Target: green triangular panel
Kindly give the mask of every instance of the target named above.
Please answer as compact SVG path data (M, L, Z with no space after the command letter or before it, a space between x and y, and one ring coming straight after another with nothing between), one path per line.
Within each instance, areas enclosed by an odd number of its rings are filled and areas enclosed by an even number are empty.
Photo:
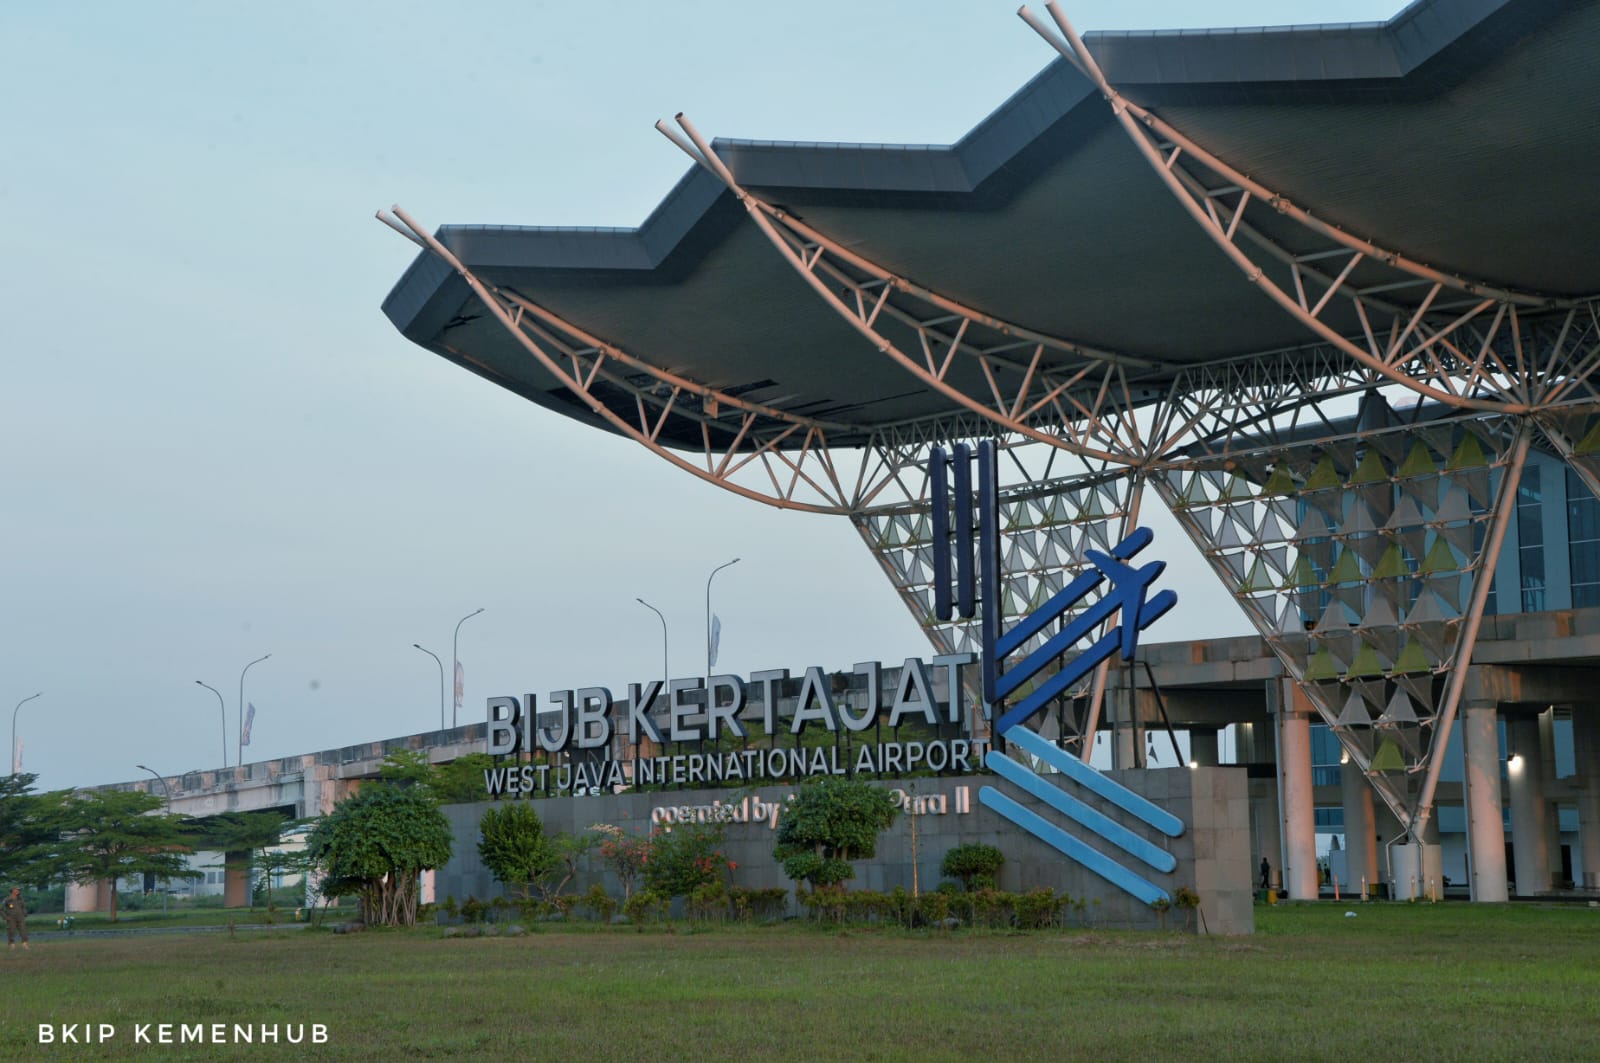
M1405 766L1399 746L1391 739L1386 738L1379 745L1371 760L1370 771L1403 771Z
M1286 496L1294 494L1297 488L1287 463L1278 463L1261 489L1261 496Z
M1445 466L1447 470L1455 471L1473 468L1485 467L1489 464L1480 441L1476 435L1466 431Z
M1588 455L1600 454L1600 419L1596 419L1594 424L1574 447L1575 454Z
M1308 663L1303 677L1308 681L1336 679L1338 675L1337 665L1332 656L1326 648L1318 650Z
M1351 677L1364 677L1381 676L1385 671L1373 646L1363 642L1354 655L1347 673Z
M1419 572L1429 575L1445 573L1456 573L1460 571L1460 567L1447 542L1442 538L1436 538L1419 568Z
M1330 455L1324 454L1311 473L1307 478L1303 486L1303 490L1308 492L1313 491L1332 490L1342 488L1343 484Z
M1431 673L1433 665L1419 640L1410 640L1401 650L1395 661L1393 669L1394 673Z
M1346 549L1341 552L1329 577L1329 582L1336 583L1362 582L1366 578L1360 569L1359 556L1354 550Z
M1247 577L1240 585L1238 592L1248 594L1256 594L1273 591L1277 589L1276 581L1262 559L1258 556Z
M1428 448L1420 440L1415 442L1397 472L1398 477L1407 478L1434 474L1439 470Z
M1372 576L1376 579L1383 579L1402 578L1409 575L1403 554L1398 543L1391 542L1373 567Z
M1376 449L1369 449L1363 457L1352 475L1350 482L1351 487L1368 484L1387 483L1389 479L1389 475L1382 462L1380 455Z

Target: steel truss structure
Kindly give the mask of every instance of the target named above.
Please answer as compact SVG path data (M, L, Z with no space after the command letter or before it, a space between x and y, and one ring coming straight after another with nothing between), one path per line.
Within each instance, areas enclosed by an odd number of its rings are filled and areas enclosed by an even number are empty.
M1166 505L1390 809L1417 839L1428 825L1440 769L1526 455L1534 444L1558 453L1600 496L1600 302L1496 285L1424 264L1395 247L1351 234L1240 170L1113 86L1054 1L1048 23L1024 7L1018 14L1103 94L1116 121L1160 183L1228 263L1306 331L1305 346L1194 364L1099 347L1002 319L904 277L746 188L685 116L655 127L728 189L773 248L827 308L891 362L950 405L940 416L880 427L810 418L706 386L602 340L513 288L484 280L399 208L378 217L448 265L525 353L611 428L699 478L779 508L848 515L930 640L942 652L981 651L974 628L932 618L928 446L995 437L1010 464L1002 493L1006 616L1027 612L1078 572L1084 547L1107 549L1136 522L1144 484ZM1059 740L1089 754L1105 672L1100 672L1087 718L1061 716ZM663 440L699 439L694 451Z

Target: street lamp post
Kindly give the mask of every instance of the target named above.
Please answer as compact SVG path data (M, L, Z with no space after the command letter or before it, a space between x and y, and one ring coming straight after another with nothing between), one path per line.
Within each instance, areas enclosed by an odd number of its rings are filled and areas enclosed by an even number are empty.
M13 719L9 755L11 763L11 775L15 775L17 766L16 741L16 727L17 715L22 705L42 695L42 691L25 698L18 702L13 712Z
M717 573L739 562L742 559L737 557L727 562L714 568L707 579L705 600L706 610L706 705L708 716L711 708L712 693L711 689L712 643L711 583Z
M245 675L251 667L271 657L270 653L247 664L241 672L239 688L238 717L238 756L236 764L242 766L242 749L244 734L244 685Z
M459 654L458 649L460 628L466 621L485 611L482 606L458 621L453 638L453 648L452 655L453 659L452 680L453 682L459 672ZM457 716L456 711L459 707L459 699L452 699L451 727L457 726Z
M172 803L170 791L164 777L147 766L140 764L135 766L152 774L161 785L165 796L168 816L172 815ZM163 916L167 911L167 898L168 892L167 885L168 881L164 876L162 893L163 901Z
M654 612L660 619L663 631L663 675L662 694L666 694L669 681L668 648L668 629L664 616L661 611L641 598L635 598L639 603Z
M441 730L445 730L445 679L442 661L437 655L416 643L412 646L433 658L438 666L440 679L440 696Z
M219 703L219 713L221 722L222 764L223 769L227 767L226 750L226 736L225 703L223 696L217 689L197 679L196 684L210 690L217 696Z

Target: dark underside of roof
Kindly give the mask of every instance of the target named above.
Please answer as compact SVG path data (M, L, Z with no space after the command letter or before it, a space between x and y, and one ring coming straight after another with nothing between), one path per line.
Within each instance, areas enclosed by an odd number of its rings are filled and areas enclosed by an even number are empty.
M1600 211L1593 210L1594 167L1600 147L1600 0L1419 0L1386 23L1294 29L1091 35L1087 43L1114 86L1229 164L1336 225L1443 270L1519 290L1574 297L1600 293ZM1247 281L1176 203L1082 76L1057 60L954 146L924 147L717 142L716 148L742 185L865 258L934 292L1031 330L1171 366L1258 355L1288 358L1315 338ZM450 226L438 237L485 282L522 296L635 358L732 395L804 416L864 427L946 416L955 406L885 357L815 294L711 174L692 168L638 230L591 230ZM441 261L421 253L385 301L384 311L407 338L537 403L597 425L604 423L518 344ZM970 367L951 381L979 395L982 377ZM1293 251L1301 236L1287 226L1271 234ZM621 389L600 399L621 409L634 403ZM912 336L887 334L915 350Z

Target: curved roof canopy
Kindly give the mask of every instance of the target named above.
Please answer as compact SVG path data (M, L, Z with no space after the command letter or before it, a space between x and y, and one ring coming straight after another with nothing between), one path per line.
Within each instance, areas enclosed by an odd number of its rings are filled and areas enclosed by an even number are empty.
M1089 35L1086 43L1113 86L1222 160L1339 227L1428 265L1488 284L1562 298L1600 293L1600 214L1593 202L1600 133L1600 3L1551 0L1419 0L1385 23L1299 28ZM1034 331L1128 357L1134 381L1158 384L1186 366L1242 357L1294 358L1315 337L1260 293L1188 216L1118 125L1104 99L1071 64L1058 59L953 146L907 146L718 141L713 146L741 186L855 253L942 296ZM807 284L715 175L694 166L637 230L446 226L436 236L483 282L523 297L634 358L748 402L859 429L946 418L958 407L885 357ZM384 311L407 338L539 404L596 425L606 424L522 348L444 262L423 251L384 301ZM950 378L959 389L981 391L982 379L970 368ZM1298 237L1288 225L1270 235L1292 252ZM886 335L910 349L916 338L887 322ZM1329 323L1349 335L1361 327L1349 312ZM699 432L674 438L670 429L661 443L697 446ZM619 389L616 409L635 404Z

